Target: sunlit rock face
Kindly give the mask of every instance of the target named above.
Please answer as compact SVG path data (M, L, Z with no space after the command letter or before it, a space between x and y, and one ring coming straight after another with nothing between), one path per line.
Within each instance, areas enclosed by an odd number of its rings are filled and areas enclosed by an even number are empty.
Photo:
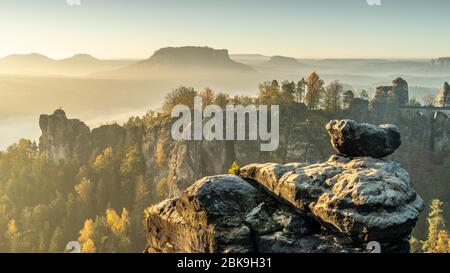
M241 169L241 176L256 181L266 188L281 200L306 213L325 226L348 236L355 241L370 241L374 240L386 243L395 241L399 238L405 238L410 234L420 212L423 208L423 202L413 189L407 172L396 162L368 157L360 157L352 159L340 156L332 156L327 162L305 166L301 164L256 164L247 166Z
M51 115L40 115L39 123L42 134L39 140L39 150L55 163L58 163L59 161L68 159L83 162L87 160L90 155L90 130L88 126L79 120L75 119L68 119L65 113L62 109L58 109Z
M341 153L330 157L329 161L310 165L303 163L277 164L276 163L250 164L240 169L238 176L229 175L206 177L196 182L177 198L167 200L148 209L147 226L148 252L367 252L367 244L372 241L378 242L383 252L409 252L408 238L424 205L422 200L413 188L407 171L394 161L356 154L351 157ZM371 145L379 145L369 142L363 151L374 149ZM352 121L346 121L357 127L368 127ZM372 125L377 130L386 130Z
M219 252L224 253L279 252L284 253L307 252L359 252L364 251L364 244L354 244L346 238L338 234L333 235L323 233L318 223L296 212L294 208L284 205L270 195L259 186L234 175L222 175L202 178L189 188L178 198L166 200L148 209L147 230L148 246L145 252L184 253L206 253Z

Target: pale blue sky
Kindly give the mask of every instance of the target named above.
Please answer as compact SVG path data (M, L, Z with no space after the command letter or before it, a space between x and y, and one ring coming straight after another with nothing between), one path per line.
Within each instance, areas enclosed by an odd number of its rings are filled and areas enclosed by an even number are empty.
M38 52L56 58L64 58L79 52L88 53L103 58L148 58L156 49L167 46L195 45L229 49L231 53L257 53L269 55L285 55L303 58L382 58L427 58L450 55L450 0L383 0L382 6L369 6L365 0L185 0L81 0L81 6L68 6L65 0L0 0L0 56L16 53Z

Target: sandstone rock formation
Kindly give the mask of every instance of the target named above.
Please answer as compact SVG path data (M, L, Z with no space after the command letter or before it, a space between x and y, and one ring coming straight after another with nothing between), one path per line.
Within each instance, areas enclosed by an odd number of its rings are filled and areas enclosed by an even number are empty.
M283 165L277 164L257 164L249 165L241 169L240 177L257 181L281 200L287 202L297 209L305 213L309 213L313 218L324 225L350 237L355 241L365 242L370 241L389 242L406 237L410 234L419 214L423 207L423 202L413 189L407 172L396 162L368 157L359 157L354 159L338 156L333 156L326 162L312 165L292 164Z
M280 133L280 149L272 153L254 153L260 146L259 141L174 141L171 136L171 128L173 120L169 117L161 116L148 123L146 129L139 126L121 126L116 124L104 125L91 130L81 121L74 119L68 119L62 110L58 110L52 115L41 115L41 123L42 135L40 139L40 152L56 163L60 160L74 160L81 164L86 164L91 156L96 156L108 147L112 147L114 152L122 150L130 143L140 147L145 163L145 177L149 178L153 190L159 182L165 181L169 189L169 196L177 196L196 180L202 177L225 172L235 159L241 164L270 161L279 162L298 161L315 163L325 159L331 151L326 140L327 132L317 125L326 121L322 116L311 120L306 120L306 111L299 113L295 120L281 124Z
M393 86L383 86L377 87L374 95L370 103L370 107L372 111L379 112L383 112L386 105L389 102L396 106L404 106L408 105L409 101L409 91L408 84L403 78L398 78L392 81Z
M395 98L399 106L403 106L408 105L409 101L409 96L408 83L403 79L399 77L392 82L393 84L392 88L390 89L389 96Z
M447 81L445 83L441 90L440 91L438 99L439 106L443 107L447 107L450 106L450 86Z
M90 128L82 122L76 119L67 119L65 112L61 109L57 109L52 115L40 115L39 124L42 134L39 140L39 148L41 152L47 156L49 160L57 163L61 160L67 159L83 161L86 161L90 155Z
M367 252L367 244L371 241L378 241L383 252L405 252L409 250L408 238L423 207L423 202L413 189L408 173L397 162L360 155L355 158L334 155L326 162L311 165L299 163L281 164L270 163L264 164L251 164L240 169L238 176L228 175L206 177L196 182L178 197L161 202L147 210L147 231L148 243L147 252L331 252ZM343 121L358 128L373 128L369 125L363 125L348 121ZM383 135L394 128L373 127ZM360 151L374 150L369 147Z
M331 141L333 148L338 154L350 157L369 156L377 158L381 158L392 154L401 144L399 129L393 125L383 125L377 126L365 123L359 124L352 120L340 120L342 121L333 120L325 126L331 138Z

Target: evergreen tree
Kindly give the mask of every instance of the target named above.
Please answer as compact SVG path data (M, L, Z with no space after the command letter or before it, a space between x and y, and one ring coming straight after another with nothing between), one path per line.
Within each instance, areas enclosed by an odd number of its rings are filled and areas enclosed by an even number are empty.
M295 94L296 102L303 102L305 93L306 80L303 77L299 82L298 80L295 90Z
M324 95L324 99L322 104L324 109L329 112L336 112L340 109L341 99L341 94L343 90L343 86L338 81L334 81L328 85L325 89Z
M62 252L63 252L64 248L64 238L62 229L58 226L55 230L52 236L49 247L49 252L53 253Z
M368 92L364 89L362 89L359 94L359 98L363 99L364 100L369 100L369 96Z

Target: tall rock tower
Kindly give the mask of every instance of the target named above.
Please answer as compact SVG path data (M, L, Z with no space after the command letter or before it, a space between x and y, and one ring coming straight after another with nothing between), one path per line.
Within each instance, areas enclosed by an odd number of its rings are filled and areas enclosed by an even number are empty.
M399 106L404 106L408 105L409 101L409 95L408 84L405 80L400 77L392 81L393 85L389 93L390 97L397 99Z
M90 154L90 128L82 122L76 119L68 119L65 112L61 109L57 109L52 115L41 115L40 118L39 123L42 134L39 140L39 149L41 154L45 154L49 159L55 163L59 163L59 161L64 160L86 161Z
M445 82L444 85L440 91L438 101L440 107L446 107L450 106L450 86L448 82Z

